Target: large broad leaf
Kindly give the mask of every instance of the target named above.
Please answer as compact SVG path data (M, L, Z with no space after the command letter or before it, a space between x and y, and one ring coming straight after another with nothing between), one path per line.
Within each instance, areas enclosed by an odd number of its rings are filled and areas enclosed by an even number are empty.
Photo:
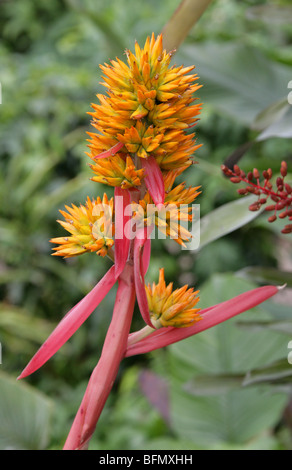
M249 196L237 199L214 210L200 220L200 247L201 247L227 234L232 232L254 220L258 216L261 211L253 212L248 209L250 204L256 200L254 195Z
M256 320L248 322L238 322L238 326L244 328L247 332L252 331L258 331L262 329L269 329L275 331L277 331L289 336L289 337L292 336L292 317L289 322L289 320L284 320L256 321ZM288 308L291 310L291 307ZM292 368L290 368L291 370L292 372Z
M185 390L195 396L219 395L218 393L228 392L234 389L238 389L242 387L252 386L260 384L271 384L276 386L288 383L291 385L292 369L286 357L261 368L254 369L243 374L218 374L197 376L185 385Z
M243 383L244 386L249 386L257 384L265 383L269 383L275 385L289 383L291 387L292 368L286 357L266 366L261 368L256 369L248 373L245 377Z
M292 105L287 104L285 109L286 109L285 113L280 117L280 116L276 119L265 129L259 134L256 140L259 141L265 140L269 138L275 137L286 138L292 138Z
M248 279L252 281L263 283L271 283L279 285L287 284L287 287L292 287L292 272L288 271L283 271L276 268L268 267L255 266L251 266L243 269L237 272L238 276Z
M179 59L186 63L194 63L202 85L198 95L205 105L210 105L217 110L221 111L240 122L249 126L261 111L287 95L287 85L291 77L291 68L272 61L258 50L247 45L236 43L211 43L183 46L178 53Z
M182 438L192 440L198 445L210 447L226 442L239 446L245 445L249 440L255 438L275 424L280 416L286 400L286 394L272 394L269 389L256 387L238 388L238 376L258 367L262 367L287 355L287 342L284 336L279 333L268 330L248 331L237 327L238 317L170 347L171 375L171 421L173 430ZM202 307L215 304L251 288L251 284L244 280L238 279L231 275L215 275L201 290L200 294ZM207 376L230 376L229 382L219 385L216 394L207 393L202 396L195 396L185 390L186 383L192 380L194 384L197 377ZM240 316L241 321L250 320L254 318L269 319L262 306Z
M32 388L9 377L9 376L1 372L0 377L0 450L45 450L49 442L50 424L50 419L52 411L52 403L49 399Z
M289 108L289 104L286 96L284 99L280 100L275 103L273 103L257 115L254 121L251 125L251 129L258 131L263 131L276 122L283 118L287 112Z

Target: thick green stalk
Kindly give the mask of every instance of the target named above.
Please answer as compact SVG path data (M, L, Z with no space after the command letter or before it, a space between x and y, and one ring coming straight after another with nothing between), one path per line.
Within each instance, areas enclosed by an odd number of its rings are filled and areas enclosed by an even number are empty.
M169 52L177 49L183 41L191 29L197 22L209 5L212 0L183 0L168 22L164 27L162 31L163 37L163 41L165 49Z

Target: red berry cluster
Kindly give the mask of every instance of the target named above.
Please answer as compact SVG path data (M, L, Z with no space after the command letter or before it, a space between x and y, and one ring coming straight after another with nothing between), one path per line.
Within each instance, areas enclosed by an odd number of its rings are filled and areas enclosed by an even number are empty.
M271 169L265 170L261 173L265 181L260 185L260 172L256 168L251 172L245 173L238 165L234 165L233 170L224 165L220 166L223 172L229 178L232 183L246 183L247 187L236 190L240 195L255 194L259 198L249 206L249 210L254 211L258 211L262 205L266 204L269 199L275 203L265 206L265 211L269 211L274 213L268 218L268 222L273 222L278 218L283 219L288 217L289 221L292 221L292 187L287 183L284 180L287 175L287 163L282 160L280 171L281 176L277 177L274 187L271 181L273 174ZM292 223L289 223L280 231L285 234L292 233Z

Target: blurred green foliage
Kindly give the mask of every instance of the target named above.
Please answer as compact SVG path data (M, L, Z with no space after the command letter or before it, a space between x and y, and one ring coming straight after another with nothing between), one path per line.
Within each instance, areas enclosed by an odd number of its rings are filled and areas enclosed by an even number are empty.
M114 291L102 302L97 311L49 363L26 381L29 387L14 380L60 318L87 292L109 267L109 261L90 255L67 261L52 258L49 239L62 233L55 220L66 203L83 203L87 195L101 195L106 188L91 182L86 157L86 132L90 127L88 112L96 94L101 91L99 64L118 56L122 58L125 48L132 48L136 39L142 43L151 32L159 33L178 5L178 1L90 0L6 1L0 3L0 80L2 87L2 103L0 107L0 338L2 358L0 381L0 448L61 449L78 407L91 371L97 361L109 321L114 300ZM281 226L268 224L264 214L254 218L243 207L234 187L221 175L220 164L239 159L243 170L272 168L276 175L284 158L292 168L291 139L291 109L287 105L287 84L292 78L292 9L289 1L215 0L175 56L176 63L195 64L203 87L197 95L205 104L197 129L198 141L203 144L196 156L199 163L184 176L188 184L201 185L202 247L196 252L183 251L171 240L155 240L148 279L156 280L159 267L164 266L167 278L178 286L188 282L201 289L202 306L219 302L257 284L291 282L291 238L280 235ZM117 382L101 417L91 449L195 449L202 448L253 449L292 449L290 389L287 343L291 338L291 292L288 288L284 297L268 303L244 317L147 357L136 357L123 361ZM277 116L269 107L279 102L286 105ZM248 374L262 379L246 384ZM137 311L134 327L142 325ZM284 125L288 129L284 137L280 132ZM259 139L260 132L266 130L265 138Z

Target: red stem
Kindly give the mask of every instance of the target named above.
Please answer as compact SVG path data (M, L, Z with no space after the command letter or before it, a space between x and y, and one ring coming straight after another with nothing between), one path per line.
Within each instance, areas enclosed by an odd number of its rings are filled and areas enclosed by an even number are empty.
M119 284L112 319L105 340L100 359L91 376L83 399L65 444L64 450L85 450L94 431L98 420L111 390L118 372L121 361L125 355L135 302L135 292L133 270L133 265L129 261L119 279Z
M273 190L269 189L264 186L260 186L259 181L258 179L256 184L250 181L246 178L241 177L239 174L239 177L236 173L232 172L233 176L236 177L240 178L241 181L249 185L251 185L257 189L261 190L270 197L272 195L279 198L285 201L287 201L287 205L291 205L290 204L292 201L292 197L291 200L289 199L288 195L286 196L280 195L279 193L275 193Z

